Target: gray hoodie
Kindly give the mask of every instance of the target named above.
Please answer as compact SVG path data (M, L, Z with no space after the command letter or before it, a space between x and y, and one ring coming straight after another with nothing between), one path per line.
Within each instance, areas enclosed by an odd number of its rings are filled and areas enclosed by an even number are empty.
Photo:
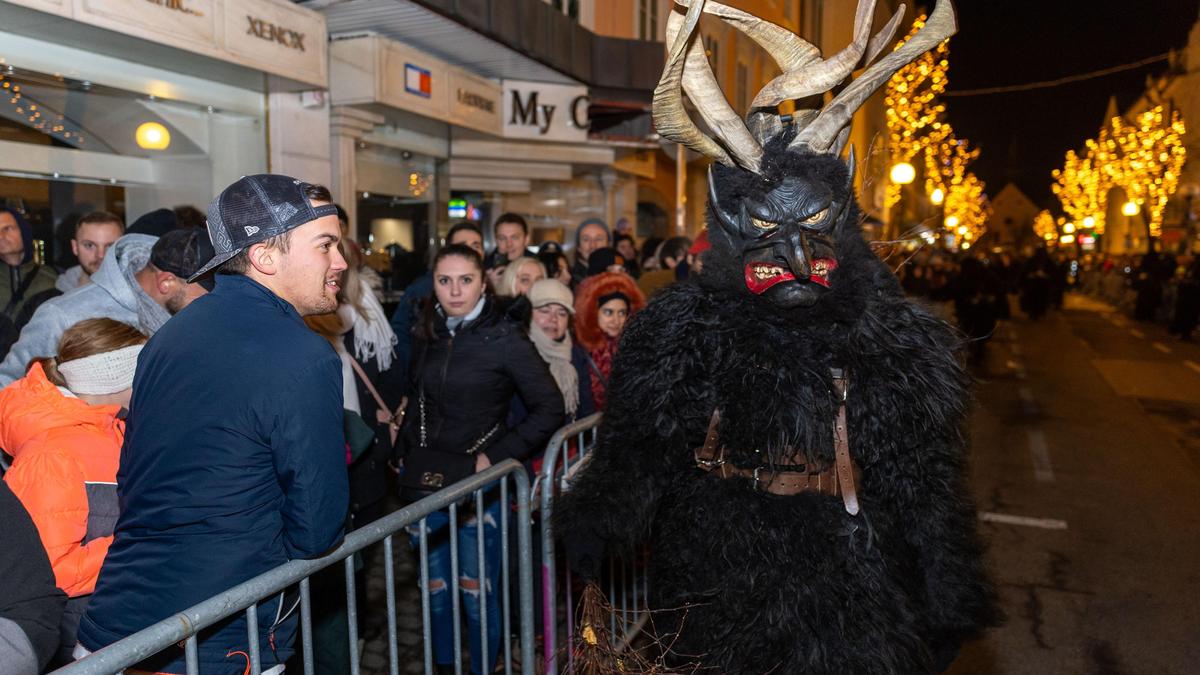
M146 266L157 237L140 234L127 234L116 241L106 254L99 271L91 277L91 283L74 289L61 296L48 300L37 309L0 366L0 388L24 376L29 362L34 358L56 356L58 342L65 330L79 321L92 318L110 318L136 327L150 336L170 317L165 309L156 304L138 285L134 276Z

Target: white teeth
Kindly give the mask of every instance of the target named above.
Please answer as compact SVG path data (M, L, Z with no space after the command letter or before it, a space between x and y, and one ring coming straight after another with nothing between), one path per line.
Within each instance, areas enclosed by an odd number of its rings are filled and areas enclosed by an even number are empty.
M754 273L757 279L762 280L773 278L784 274L784 270L780 267L768 266L755 267Z

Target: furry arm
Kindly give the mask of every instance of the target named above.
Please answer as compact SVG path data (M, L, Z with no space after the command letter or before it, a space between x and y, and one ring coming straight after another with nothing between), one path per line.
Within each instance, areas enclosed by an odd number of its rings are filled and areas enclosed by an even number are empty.
M684 343L703 333L684 319L693 312L680 312L678 306L666 307L666 303L652 301L648 307L634 316L627 327L614 360L607 406L599 429L596 446L568 492L555 502L555 531L576 540L587 538L601 541L610 553L620 553L646 537L659 499L674 471L681 470L679 458L690 454L687 437L679 417L689 408L686 382L695 380L696 346ZM705 421L696 420L701 429Z
M861 419L850 423L877 443L878 457L864 472L865 490L898 524L913 555L912 561L925 603L922 613L931 650L955 648L964 640L975 636L996 621L994 595L983 568L982 545L977 532L977 517L968 488L966 472L966 442L962 432L967 406L966 376L953 356L957 341L944 323L905 302L887 312L872 313L879 318L864 321L871 324L855 347L875 353L870 360L877 364L868 382L858 381L872 401L866 406L851 406ZM870 334L894 336L891 341L871 340ZM886 424L887 430L872 426Z

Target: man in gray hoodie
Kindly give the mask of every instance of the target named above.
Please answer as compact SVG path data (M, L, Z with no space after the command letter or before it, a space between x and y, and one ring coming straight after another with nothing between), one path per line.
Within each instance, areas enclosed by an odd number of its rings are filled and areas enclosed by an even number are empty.
M82 320L105 317L129 324L151 337L172 316L205 292L211 280L190 284L185 280L212 256L211 244L202 230L174 230L159 238L141 234L128 234L118 239L108 251L98 271L91 278L91 283L47 301L39 307L0 366L0 388L25 375L30 360L39 357L56 356L59 338L67 328Z

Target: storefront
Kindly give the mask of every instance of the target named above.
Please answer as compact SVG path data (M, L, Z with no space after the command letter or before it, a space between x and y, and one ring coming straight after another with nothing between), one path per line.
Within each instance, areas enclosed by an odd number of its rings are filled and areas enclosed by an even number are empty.
M327 183L329 179L328 110L323 91L327 83L327 41L323 16L281 0L184 0L169 3L140 0L12 0L0 2L0 200L27 212L39 238L61 240L49 250L55 262L79 215L95 208L114 211L131 221L153 209L186 205L204 209L215 193L242 175L273 170Z
M358 236L377 250L394 243L419 253L434 245L454 221L468 218L486 224L505 211L519 212L531 222L534 242L549 239L571 242L577 224L588 217L635 220L637 195L636 178L615 168L616 149L588 140L589 88L578 83L544 82L485 77L378 35L335 39L330 45L333 154L335 197L346 203L354 195Z

